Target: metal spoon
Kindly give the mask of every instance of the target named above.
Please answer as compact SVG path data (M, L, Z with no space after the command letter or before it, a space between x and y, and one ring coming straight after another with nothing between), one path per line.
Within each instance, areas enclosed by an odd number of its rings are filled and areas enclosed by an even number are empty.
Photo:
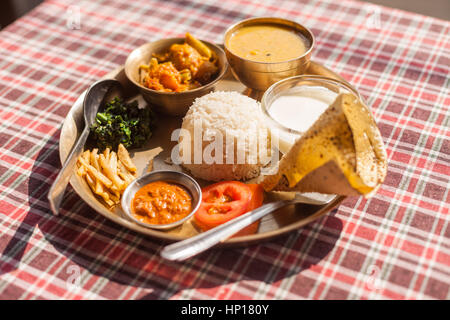
M167 260L177 261L181 261L191 257L204 251L225 240L245 227L255 222L270 213L278 209L288 205L292 205L300 203L305 203L313 205L324 205L334 200L336 195L324 196L318 199L313 197L309 197L307 196L299 196L292 200L282 200L266 204L254 210L242 215L219 226L190 238L164 247L160 255Z
M104 104L104 102L112 100L115 97L123 97L122 90L122 86L119 81L111 79L104 80L101 80L93 84L87 91L83 103L85 127L80 136L66 160L62 168L51 187L48 196L48 198L52 212L56 215L58 214L60 205L64 195L66 187L74 170L74 167L79 156L82 152L86 141L89 135L91 125L93 124L100 106Z

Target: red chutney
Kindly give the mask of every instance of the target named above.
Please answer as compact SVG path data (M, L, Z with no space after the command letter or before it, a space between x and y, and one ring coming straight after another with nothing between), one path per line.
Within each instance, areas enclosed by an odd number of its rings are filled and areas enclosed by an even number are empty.
M132 201L132 213L135 218L142 222L149 224L167 224L175 222L187 216L192 210L192 199L189 193L182 187L176 184L162 181L156 181L146 185L137 191Z

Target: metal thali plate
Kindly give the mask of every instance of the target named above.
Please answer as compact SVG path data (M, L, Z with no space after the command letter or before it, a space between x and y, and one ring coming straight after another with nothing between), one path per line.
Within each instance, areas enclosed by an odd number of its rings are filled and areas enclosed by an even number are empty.
M301 204L280 209L264 217L256 234L231 238L225 241L221 245L245 245L270 239L293 231L328 213L346 198L342 196L335 196L330 203L320 206ZM181 126L182 117L172 117L158 114L157 124L149 141L143 148L129 151L132 158L138 169L138 176L149 171L149 166L154 170L161 169L182 170L181 168L167 163L166 159L170 158L171 149L176 145L176 141L171 141L171 133ZM71 186L84 202L97 212L106 218L136 232L166 241L176 241L188 238L200 232L190 220L179 227L168 231L155 230L143 227L130 220L122 211L120 206L112 210L107 209L93 194L84 180L74 173L70 181ZM67 115L62 127L59 146L61 164L64 162L84 127L83 112L84 92L76 101ZM217 83L215 90L228 91L237 91L260 99L242 84L234 78L229 71L224 78ZM121 67L107 74L104 78L111 78L119 80L125 88L126 95L131 99L137 99L144 103L142 98L125 76L124 69ZM306 74L319 75L325 76L346 82L342 77L312 60ZM264 201L272 201L294 197L296 193L269 193ZM307 195L314 200L315 195Z

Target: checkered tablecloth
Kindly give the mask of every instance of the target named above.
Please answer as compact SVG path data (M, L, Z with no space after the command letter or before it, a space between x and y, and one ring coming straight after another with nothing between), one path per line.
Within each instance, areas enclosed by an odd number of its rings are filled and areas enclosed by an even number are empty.
M273 1L240 0L218 1L190 0L183 1L51 0L44 3L0 32L0 299L280 299L450 299L450 253L449 194L450 156L449 106L450 22L354 1ZM165 262L159 255L162 243L116 225L90 209L69 186L61 216L51 215L46 197L50 186L60 168L58 147L61 124L75 100L89 85L124 62L128 53L143 43L160 38L183 35L187 30L205 40L221 42L224 30L232 23L253 16L278 16L298 21L312 29L318 42L312 58L338 72L358 89L372 108L386 145L389 162L388 176L376 196L369 200L349 198L329 214L303 228L275 240L249 247L210 251L183 263Z

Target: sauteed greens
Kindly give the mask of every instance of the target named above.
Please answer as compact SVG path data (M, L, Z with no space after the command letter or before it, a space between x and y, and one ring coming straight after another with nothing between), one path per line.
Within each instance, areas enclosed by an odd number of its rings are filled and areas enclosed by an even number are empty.
M101 150L109 147L113 150L117 150L119 144L123 144L127 148L135 148L142 147L146 141L150 138L152 133L151 128L154 123L154 115L151 110L147 107L140 109L136 100L127 104L121 99L116 97L106 105L105 110L96 114L96 122L90 127L91 136L95 141L97 147Z

